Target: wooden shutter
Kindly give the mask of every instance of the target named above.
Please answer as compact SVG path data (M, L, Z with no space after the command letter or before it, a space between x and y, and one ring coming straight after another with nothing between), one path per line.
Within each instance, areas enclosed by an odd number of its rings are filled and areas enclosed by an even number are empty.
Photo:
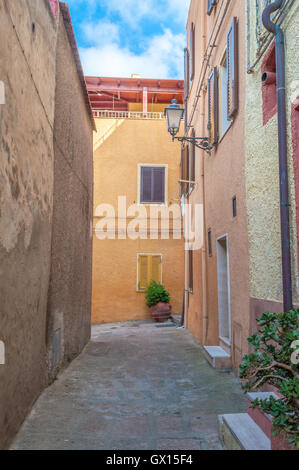
M238 97L239 93L238 62L238 21L235 16L230 27L227 37L227 65L228 75L227 98L227 103L228 117L232 119L237 112L239 101Z
M186 164L185 162L186 170L186 178L185 178L188 182L190 179L190 152L189 145L186 145ZM188 194L189 192L189 183L186 183L185 188L185 194Z
M141 167L141 173L140 180L141 178L140 185L141 185L140 190L140 202L151 202L152 194L152 168L150 167Z
M146 255L139 255L139 259L138 276L139 276L138 283L138 290L142 290L146 289L147 286L149 281L148 279L149 261L149 257Z
M218 79L218 71L216 66L210 75L208 79L208 126L210 143L213 145L218 142L219 134L219 102Z
M165 167L145 167L141 167L140 184L140 202L143 203L165 203Z
M184 179L183 176L184 175L183 170L183 165L184 153L184 149L182 145L181 148L181 154L180 171L180 180L182 180ZM180 196L181 198L184 193L183 192L183 183L180 183Z
M138 290L142 291L146 289L150 281L153 280L158 283L162 283L162 259L161 255L147 255L139 255L138 260Z
M151 279L157 282L157 283L161 283L162 282L161 278L161 274L162 260L160 255L154 255L152 256L151 257Z
M184 51L184 78L184 88L185 100L186 100L189 94L189 52L187 48L185 48Z
M189 289L192 293L193 289L193 251L191 248L189 251Z
M181 180L185 181L188 180L187 161L188 161L187 156L188 147L189 146L185 145L182 147L181 154ZM181 195L186 194L187 194L188 190L188 184L186 183L181 183Z
M159 203L164 203L165 201L165 167L154 167L152 170L153 177L152 186L152 202Z
M187 133L188 123L188 101L186 98L184 101L185 112L184 115L184 125L185 133Z
M193 81L195 73L195 27L194 23L191 23L190 30L190 55L189 59L190 65L190 81Z
M190 181L195 181L195 145L191 144L190 147ZM194 138L195 136L195 131L193 128L190 136Z

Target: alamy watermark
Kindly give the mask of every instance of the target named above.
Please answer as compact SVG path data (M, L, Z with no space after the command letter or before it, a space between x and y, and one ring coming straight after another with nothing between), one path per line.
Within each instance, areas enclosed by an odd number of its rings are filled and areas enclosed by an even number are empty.
M98 220L96 223L94 230L96 237L100 240L148 239L155 240L160 239L164 240L175 239L177 240L184 239L186 245L186 249L198 250L202 248L203 242L203 208L202 204L185 204L182 200L181 204L174 203L168 206L164 205L157 205L133 204L127 207L127 201L126 196L119 196L118 201L117 208L110 204L100 204L96 209L95 216Z
M4 342L0 340L0 365L4 365L5 363L5 346Z

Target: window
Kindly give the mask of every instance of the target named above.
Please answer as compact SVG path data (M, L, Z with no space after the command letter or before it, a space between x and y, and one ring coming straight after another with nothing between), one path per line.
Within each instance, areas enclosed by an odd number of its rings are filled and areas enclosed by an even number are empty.
M219 88L220 100L219 98L220 106L220 121L219 125L220 129L220 136L222 137L225 133L231 124L232 123L232 119L228 117L228 100L227 98L228 80L227 54L225 50L225 52L220 65L220 73Z
M228 117L232 119L238 111L239 80L239 76L238 51L238 22L236 17L234 17L227 36L227 111Z
M208 249L209 255L211 258L212 254L212 234L210 229L208 232Z
M150 281L153 280L159 283L162 283L162 256L159 254L138 254L138 267L137 286L137 290L141 292L145 290Z
M140 203L150 203L163 204L165 203L166 189L166 166L144 166L140 165L140 193L139 197Z
M189 249L188 254L188 259L189 259L188 263L189 267L189 292L193 292L193 250L191 249Z
M207 14L210 15L214 6L217 4L217 0L207 0Z
M211 73L208 79L208 123L209 139L211 144L214 145L218 142L219 136L219 118L218 111L219 105L218 82L218 71L216 66Z
M237 199L235 195L232 200L233 218L234 217L238 216L237 215Z

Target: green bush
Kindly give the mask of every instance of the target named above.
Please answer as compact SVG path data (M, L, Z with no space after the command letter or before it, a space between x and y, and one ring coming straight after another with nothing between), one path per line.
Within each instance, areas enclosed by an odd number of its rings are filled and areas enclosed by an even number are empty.
M169 293L168 292L163 285L157 283L156 281L152 280L148 285L146 291L145 290L146 304L149 308L150 307L160 302L167 303L169 303L170 299Z
M291 310L290 312L278 314L266 312L257 321L259 328L258 332L248 338L248 342L253 348L253 352L245 356L240 367L240 379L246 379L245 387L247 391L255 391L267 383L275 386L283 397L277 399L273 397L267 400L255 400L251 405L260 409L264 412L270 414L273 418L274 435L283 434L289 443L293 446L299 448L299 368L298 361L294 359L294 351L293 346L294 342L299 340L299 310Z

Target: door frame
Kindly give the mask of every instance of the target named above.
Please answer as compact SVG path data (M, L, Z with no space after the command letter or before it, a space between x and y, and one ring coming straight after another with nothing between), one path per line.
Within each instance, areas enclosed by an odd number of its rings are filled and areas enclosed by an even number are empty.
M231 298L230 277L230 273L229 250L229 235L226 233L216 239L217 266L217 287L218 309L218 331L219 339L223 342L230 347L232 338L231 327ZM228 338L221 336L220 328L219 303L220 305L219 298L219 281L218 277L219 269L219 242L224 240L226 241L226 252L227 268L227 284L228 306L228 330L229 336Z

